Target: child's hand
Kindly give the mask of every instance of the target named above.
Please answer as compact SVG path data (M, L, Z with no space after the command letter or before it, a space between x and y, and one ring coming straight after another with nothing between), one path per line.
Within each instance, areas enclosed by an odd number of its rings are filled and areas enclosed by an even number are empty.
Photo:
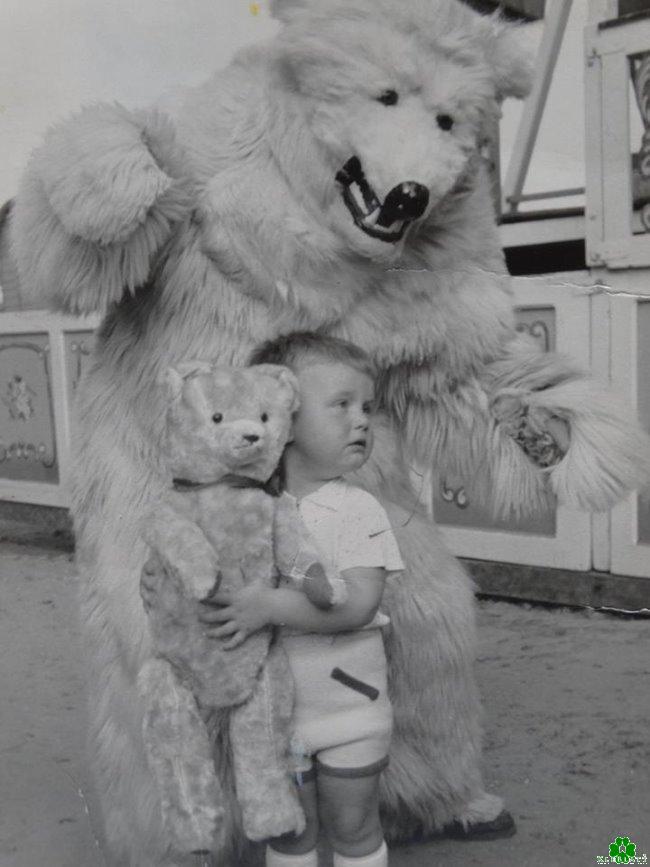
M270 622L269 611L269 594L271 590L259 584L252 584L235 591L224 589L218 591L208 599L201 602L200 620L210 627L207 637L221 639L233 636L222 645L225 650L236 648L244 642L249 635L264 627Z

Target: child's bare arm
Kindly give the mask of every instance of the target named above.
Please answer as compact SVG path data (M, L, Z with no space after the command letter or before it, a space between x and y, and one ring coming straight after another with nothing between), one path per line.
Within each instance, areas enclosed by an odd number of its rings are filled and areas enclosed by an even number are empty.
M383 568L358 567L341 572L348 588L348 599L337 607L324 610L313 605L302 592L286 588L268 588L254 583L236 591L220 590L208 601L202 603L203 612L201 616L203 622L212 626L210 633L212 637L230 639L223 645L226 650L239 645L252 633L268 624L321 633L332 633L356 629L370 622L376 613L383 592L386 572Z

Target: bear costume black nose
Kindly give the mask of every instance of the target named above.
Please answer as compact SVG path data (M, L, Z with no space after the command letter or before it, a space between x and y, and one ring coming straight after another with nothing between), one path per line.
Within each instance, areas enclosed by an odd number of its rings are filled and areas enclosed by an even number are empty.
M250 435L244 435L244 439L250 443L254 443L258 441L260 436L252 434L248 434Z
M429 199L429 192L426 186L413 181L408 181L398 185L389 191L382 206L379 220L379 224L386 227L399 220L413 220L418 218L425 212Z

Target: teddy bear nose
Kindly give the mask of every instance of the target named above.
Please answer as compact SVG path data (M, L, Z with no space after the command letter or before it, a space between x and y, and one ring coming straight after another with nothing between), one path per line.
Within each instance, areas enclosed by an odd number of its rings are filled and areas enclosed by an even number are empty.
M248 435L244 435L244 439L248 442L250 443L254 443L258 441L259 440L259 436L254 434L246 434Z

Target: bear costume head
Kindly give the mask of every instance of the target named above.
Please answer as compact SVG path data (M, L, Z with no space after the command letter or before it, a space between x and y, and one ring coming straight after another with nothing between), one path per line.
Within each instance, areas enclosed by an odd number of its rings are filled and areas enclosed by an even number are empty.
M310 158L319 157L311 172L300 174L325 220L353 251L376 260L399 256L410 231L436 221L436 211L471 179L482 142L493 132L503 98L527 94L531 81L530 54L519 36L519 28L495 16L479 16L460 3L401 0L275 0L271 10L285 25L274 46L276 66L275 96L284 92L293 117L301 117L317 147L309 146ZM287 139L288 159L296 156ZM304 147L306 130L298 140Z

